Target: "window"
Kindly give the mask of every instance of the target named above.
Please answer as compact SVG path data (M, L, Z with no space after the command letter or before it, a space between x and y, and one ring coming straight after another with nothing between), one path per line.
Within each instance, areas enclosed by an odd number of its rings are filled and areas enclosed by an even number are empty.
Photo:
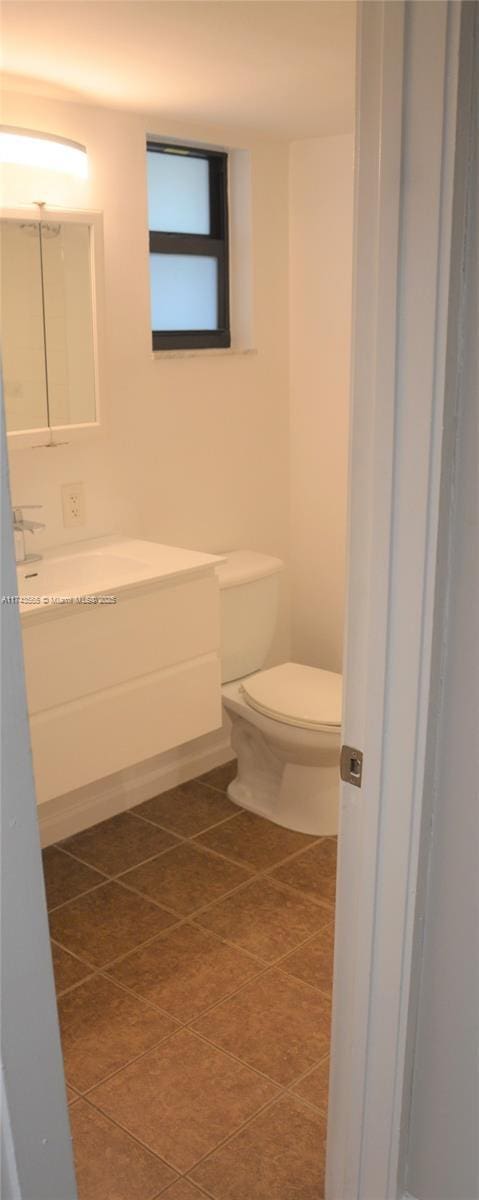
M227 154L185 146L170 145L148 141L147 148L152 345L154 350L219 347L230 347L228 256Z

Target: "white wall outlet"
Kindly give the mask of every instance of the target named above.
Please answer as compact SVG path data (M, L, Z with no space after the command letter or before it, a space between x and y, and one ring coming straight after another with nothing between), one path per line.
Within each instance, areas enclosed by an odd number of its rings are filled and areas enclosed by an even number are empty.
M76 483L64 484L61 489L63 520L63 526L67 528L85 525L85 508L84 485L81 481Z

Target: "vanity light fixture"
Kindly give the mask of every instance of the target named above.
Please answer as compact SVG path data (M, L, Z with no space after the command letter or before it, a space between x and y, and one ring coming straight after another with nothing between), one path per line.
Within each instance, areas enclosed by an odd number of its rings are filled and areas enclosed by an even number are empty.
M0 162L52 170L87 178L88 174L88 160L85 146L70 140L48 134L5 126L0 126Z

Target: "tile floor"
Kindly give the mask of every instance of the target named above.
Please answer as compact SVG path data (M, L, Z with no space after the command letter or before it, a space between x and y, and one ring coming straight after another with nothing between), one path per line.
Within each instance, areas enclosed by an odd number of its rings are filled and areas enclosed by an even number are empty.
M282 828L233 806L225 793L235 765L228 764L43 851L56 983L80 1200L202 1200L319 1200L323 1193L333 951L336 844L335 838L314 839Z

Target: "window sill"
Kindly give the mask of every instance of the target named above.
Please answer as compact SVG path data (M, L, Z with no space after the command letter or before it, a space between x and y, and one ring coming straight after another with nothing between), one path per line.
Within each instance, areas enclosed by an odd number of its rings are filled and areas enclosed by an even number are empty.
M152 356L153 360L197 358L214 357L247 356L256 356L258 352L257 348L242 348L228 347L226 348L212 348L176 350L174 349L153 351Z

